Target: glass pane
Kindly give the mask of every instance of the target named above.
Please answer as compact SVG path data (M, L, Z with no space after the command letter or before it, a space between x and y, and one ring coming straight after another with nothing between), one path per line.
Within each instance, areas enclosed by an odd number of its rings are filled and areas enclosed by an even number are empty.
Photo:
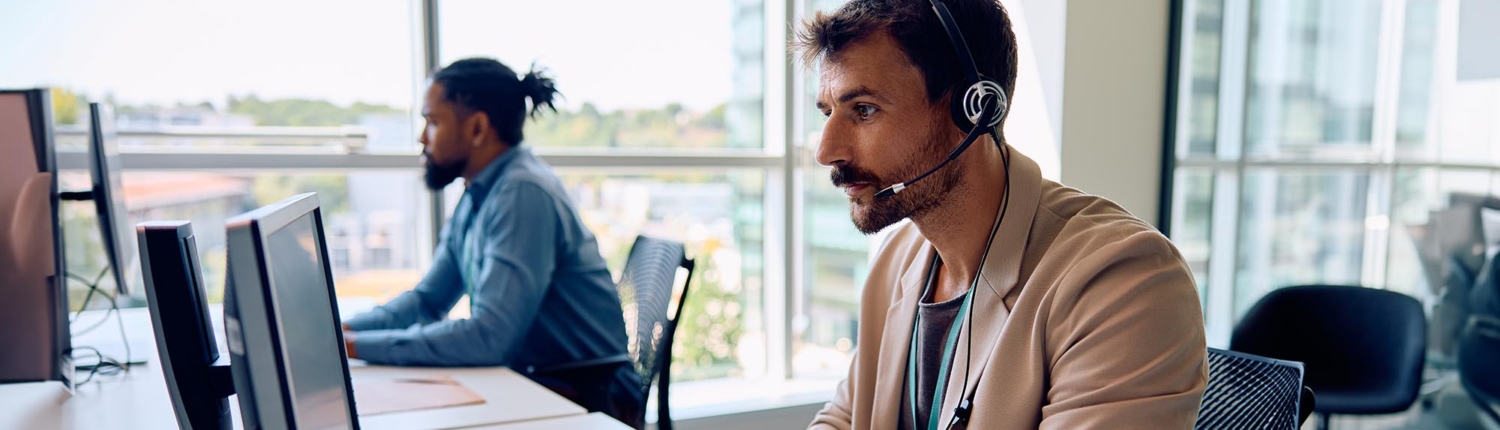
M587 227L594 232L612 273L619 277L636 236L645 235L683 242L697 266L672 353L674 381L764 375L766 352L762 302L764 284L764 170L737 169L726 172L676 171L665 173L600 173L578 169L559 169L559 174L569 190Z
M1358 285L1361 281L1369 183L1369 173L1352 169L1294 170L1248 169L1244 180L1234 304L1235 315L1241 315L1262 296L1273 289L1293 285L1317 283Z
M84 134L89 102L103 102L115 105L123 149L149 144L181 148L276 145L360 145L371 151L416 152L410 112L415 74L411 11L407 2L338 0L309 3L287 0L193 3L153 0L126 3L87 0L67 2L47 2L7 8L0 16L0 39L28 41L0 45L0 83L7 87L52 86L59 135ZM136 139L133 133L243 130L255 126L315 127L320 133L371 136L367 139L273 138L229 141L181 138Z
M816 101L820 77L820 64L800 64L800 58L793 57L797 70L802 72L799 79L798 96L794 103L798 103L797 134L799 138L797 143L815 150L821 139L822 128L826 120L822 114L816 107ZM810 17L819 12L830 13L836 10L849 0L802 0L802 13L804 18Z
M222 299L225 263L225 219L303 192L317 192L324 215L325 236L341 307L355 310L370 308L414 287L428 261L426 209L428 198L415 172L303 173L281 173L174 171L170 172L126 171L122 178L130 225L147 221L192 220L209 301L216 304ZM92 279L106 264L92 202L68 202L62 209L68 271ZM65 171L60 178L62 189L80 189L89 186L89 174L79 171ZM138 269L133 277L131 305L145 306ZM70 289L70 303L78 307L87 289L75 284ZM107 307L107 302L93 300L90 308ZM112 282L105 278L105 291L113 291Z
M1401 52L1399 100L1397 104L1396 144L1398 152L1404 155L1426 156L1428 151L1429 132L1428 127L1433 111L1433 91L1435 87L1439 5L1437 0L1408 0L1406 4L1403 41Z
M1213 214L1214 171L1210 169L1193 169L1183 168L1177 170L1175 176L1172 214L1171 239L1189 265L1193 273L1203 307L1207 309L1209 290L1208 286Z
M1223 0L1192 0L1184 2L1182 54L1179 89L1177 157L1184 158L1195 156L1213 156L1216 149L1220 56L1223 25Z
M495 58L521 73L533 62L552 71L563 97L558 114L546 114L525 127L526 140L539 147L585 147L762 148L762 115L764 59L764 12L761 0L657 0L646 2L624 2L608 0L566 0L539 2L499 2L484 0L444 0L439 7L441 22L439 40L444 64L467 57L482 56ZM567 17L566 22L542 17Z
M1423 168L1401 168L1395 172L1386 281L1386 285L1403 291L1410 290L1410 294L1419 297L1436 294L1441 286L1441 259L1437 258L1437 231L1431 220L1442 216L1433 214L1433 210L1441 205L1436 192L1436 170Z
M848 198L842 191L829 185L825 169L808 169L804 194L803 257L803 288L798 297L798 314L794 327L797 343L794 348L793 369L798 376L825 377L845 377L857 341L859 302L869 270L870 253L879 247L878 236L865 236L854 227L850 218Z
M1246 133L1249 154L1263 156L1348 158L1366 155L1371 149L1378 49L1382 3L1362 0L1268 0L1255 2L1251 27L1248 102Z

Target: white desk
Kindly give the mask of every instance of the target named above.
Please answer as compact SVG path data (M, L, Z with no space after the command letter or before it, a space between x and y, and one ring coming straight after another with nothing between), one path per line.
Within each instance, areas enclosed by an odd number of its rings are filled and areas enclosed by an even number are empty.
M632 430L630 427L606 415L597 412L586 415L579 415L564 417L478 427L469 430L554 430L558 429L581 430Z
M146 353L150 363L136 366L128 373L116 376L96 376L95 381L80 387L70 396L60 383L0 384L0 430L23 429L177 429L175 415L159 365L148 314L145 309L129 309L121 312L132 345L149 345L146 351L131 350L133 356ZM373 430L392 429L444 429L527 422L542 423L549 419L580 417L585 425L593 422L584 409L507 368L405 368L351 364L352 379L449 375L485 399L483 404L385 414L360 419L361 428ZM74 345L81 346L96 342L118 342L119 326L111 322L75 340ZM211 312L215 317L215 334L222 350L225 344L216 306ZM231 397L230 402L235 423L239 427L238 398ZM87 312L81 321L96 321L103 313ZM147 339L153 342L141 343L136 339ZM574 428L569 423L562 428Z

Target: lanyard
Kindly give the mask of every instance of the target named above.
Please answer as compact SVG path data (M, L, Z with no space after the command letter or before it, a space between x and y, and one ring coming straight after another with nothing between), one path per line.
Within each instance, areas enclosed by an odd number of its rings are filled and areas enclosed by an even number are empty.
M933 401L929 413L927 430L937 430L948 379L948 373L952 364L952 358L955 354L956 345L964 319L968 312L976 289L971 286L964 299L950 329L945 341L938 376L934 383ZM914 430L922 428L914 421L917 420L918 387L916 363L918 351L917 336L920 326L920 310L914 320L907 365L907 385ZM931 287L931 278L927 286Z
M455 212L455 219L459 210L464 211L465 218L462 223L456 222L452 226L458 230L449 234L457 234L459 241L459 254L455 256L460 269L460 275L464 288L464 293L471 294L476 291L479 273L479 242L470 231L478 214L478 208L474 205L474 200L466 191ZM470 296L471 311L475 300Z

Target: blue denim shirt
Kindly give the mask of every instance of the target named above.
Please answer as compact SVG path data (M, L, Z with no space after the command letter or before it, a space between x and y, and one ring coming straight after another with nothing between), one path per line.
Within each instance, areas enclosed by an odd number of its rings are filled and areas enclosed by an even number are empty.
M470 182L449 223L444 227L431 269L414 289L373 310L345 321L356 333L353 342L360 358L373 363L425 366L545 366L625 354L627 341L620 299L594 236L583 224L563 186L547 164L533 155L527 147L518 146L503 153ZM465 293L470 295L471 315L468 319L445 320L449 311Z

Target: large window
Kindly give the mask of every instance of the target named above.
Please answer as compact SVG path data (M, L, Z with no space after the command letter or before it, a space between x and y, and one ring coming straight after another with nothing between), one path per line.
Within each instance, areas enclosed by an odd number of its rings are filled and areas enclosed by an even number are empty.
M1476 272L1500 239L1487 235L1483 207L1500 208L1500 138L1489 125L1500 112L1500 72L1464 65L1493 57L1488 40L1470 37L1500 17L1468 16L1457 2L1430 0L1375 2L1352 0L1182 0L1174 139L1166 144L1176 158L1170 188L1170 233L1194 271L1205 305L1211 346L1225 346L1234 323L1259 299L1276 288L1305 284L1345 284L1387 289L1416 297L1432 310L1431 363L1451 362L1453 327L1436 327L1461 318L1448 303L1461 298L1467 286L1450 285L1454 270Z
M9 4L0 16L0 38L25 42L0 45L0 88L51 86L63 190L88 189L86 163L88 102L103 102L115 108L120 148L125 154L124 195L131 222L174 219L193 220L211 298L218 301L223 285L224 219L304 191L317 191L324 208L331 257L339 293L352 301L379 302L410 286L428 259L427 199L416 181L415 158L411 110L417 72L412 13L409 3L339 0L307 4L285 0L196 3L156 0L125 2L73 0ZM105 265L92 203L66 203L63 211L69 272L91 280ZM70 292L75 308L86 289L74 282ZM357 155L369 155L375 163L350 163ZM144 296L137 293L124 304L144 305ZM139 293L141 278L137 269L130 277ZM103 288L113 292L111 277L104 277ZM384 169L350 169L383 165Z

